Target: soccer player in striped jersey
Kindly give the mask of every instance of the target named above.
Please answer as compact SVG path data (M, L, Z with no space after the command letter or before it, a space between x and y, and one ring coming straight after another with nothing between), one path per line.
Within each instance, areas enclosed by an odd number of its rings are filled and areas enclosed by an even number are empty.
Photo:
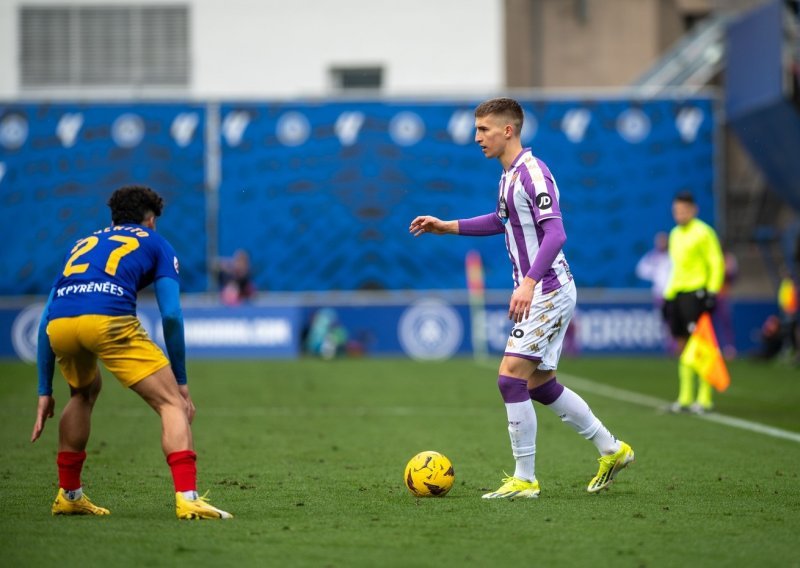
M503 484L495 491L482 495L488 498L537 498L541 490L535 474L535 458L537 422L532 400L545 405L580 434L595 445L600 455L598 472L586 489L593 494L609 486L619 472L634 460L634 453L631 447L611 434L580 396L557 381L556 370L567 328L573 315L576 302L576 288L562 248L566 238L561 216L558 187L547 165L521 145L520 135L524 117L520 105L514 99L498 98L481 103L475 110L475 139L486 157L499 159L503 169L494 212L474 218L446 221L430 216L418 216L411 222L410 231L415 237L425 233L482 236L503 234L511 263L514 288L509 307L509 317L514 323L499 370L498 386L506 407L512 451L516 464L514 475L503 479Z
M181 519L216 519L233 518L231 514L211 506L196 490L196 461L190 424L196 411L187 386L183 321L179 298L178 261L172 246L155 231L156 219L162 213L163 199L152 189L140 186L126 186L115 191L108 202L113 224L78 240L66 256L62 271L55 282L44 310L39 328L37 353L39 388L37 416L31 438L32 443L41 436L47 419L54 416L55 401L52 394L52 381L56 360L70 388L70 398L63 410L59 425L58 471L59 491L50 511L55 515L108 515L110 510L94 505L83 492L80 478L90 431L92 410L101 389L101 376L97 359L125 386L137 393L160 415L162 426L162 448L171 471L175 488L176 514ZM169 360L146 333L136 316L137 293L154 282Z

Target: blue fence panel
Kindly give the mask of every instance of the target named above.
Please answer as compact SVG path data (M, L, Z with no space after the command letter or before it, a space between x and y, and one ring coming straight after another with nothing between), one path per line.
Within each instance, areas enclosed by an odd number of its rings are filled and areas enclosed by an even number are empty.
M434 237L410 238L407 229L411 218L422 213L449 219L479 215L494 210L500 166L496 160L485 160L473 140L473 109L478 101L420 104L361 102L306 104L247 103L222 105L222 184L220 188L220 249L225 255L244 247L252 254L258 288L273 290L451 289L464 287L463 260L472 247L483 253L488 288L509 288L511 271L501 237L479 238ZM679 189L695 193L703 219L714 221L714 124L711 99L634 102L623 100L522 101L527 117L522 141L549 164L558 182L568 237L566 252L580 287L644 287L633 272L637 259L652 246L654 232L671 229L671 199Z
M110 224L110 215L106 203L112 191L120 186L135 183L150 185L164 196L167 206L157 229L175 246L181 260L182 286L186 292L206 289L206 269L204 140L205 112L203 106L188 104L60 104L0 104L0 193L6 234L12 236L0 259L0 295L47 293L68 250L77 238Z
M426 213L449 219L483 214L494 210L500 166L496 160L485 160L474 142L472 109L479 101L413 103L364 101L358 102L224 104L220 110L221 174L218 247L223 256L243 247L251 253L257 288L264 290L456 289L464 287L463 261L467 250L476 249L483 255L488 288L509 288L511 271L501 237L481 238L432 237L412 238L406 229L413 216ZM207 250L205 176L205 109L195 104L58 104L0 105L0 199L14 243L0 259L0 294L46 294L65 252L75 238L108 223L107 196L119 185L135 182L149 184L164 194L168 205L159 228L180 253L184 291L206 291ZM654 232L671 228L670 201L676 190L694 191L704 220L714 220L714 122L710 98L640 102L624 100L522 100L527 117L522 141L551 166L559 184L568 238L566 252L580 287L646 287L634 275L635 262L651 245Z

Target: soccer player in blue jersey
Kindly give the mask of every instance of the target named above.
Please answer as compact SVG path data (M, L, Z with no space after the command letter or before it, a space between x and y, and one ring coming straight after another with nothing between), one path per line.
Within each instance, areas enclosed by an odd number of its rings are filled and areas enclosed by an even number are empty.
M176 512L179 519L229 519L231 514L211 506L196 490L196 455L193 450L191 424L195 410L187 385L183 320L179 297L178 260L172 246L155 231L157 218L163 210L163 199L149 187L127 186L114 191L108 203L113 224L78 240L66 256L63 268L50 293L39 327L38 352L39 401L31 442L38 440L47 420L54 415L55 401L52 394L52 382L56 360L70 388L70 398L63 410L59 424L58 465L59 491L50 511L55 515L109 515L108 509L94 505L83 492L80 478L90 432L91 414L102 384L98 360L125 386L137 393L160 415L162 424L162 447L172 474L176 495ZM137 292L154 283L169 360L145 332L136 316Z
M515 475L503 479L502 487L482 496L489 499L538 497L541 488L535 474L537 421L532 400L547 406L582 436L591 441L600 453L598 472L586 489L593 494L609 486L619 472L635 459L630 446L614 437L594 414L582 397L556 380L556 369L567 327L573 315L576 302L576 288L562 249L566 238L559 205L559 191L554 178L546 164L521 145L520 136L524 113L517 102L508 98L497 98L482 103L475 110L476 141L487 158L497 158L503 167L495 212L468 219L444 221L432 216L418 216L411 222L410 231L415 237L425 233L476 236L504 234L509 257L513 268L514 289L509 306L509 317L514 323L499 370L498 386L506 407L512 450L516 463Z

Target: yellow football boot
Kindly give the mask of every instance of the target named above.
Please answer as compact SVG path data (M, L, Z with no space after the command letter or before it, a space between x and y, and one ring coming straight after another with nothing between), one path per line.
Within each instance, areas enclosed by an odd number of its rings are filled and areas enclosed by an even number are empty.
M206 519L232 519L233 515L210 505L205 495L193 500L186 499L181 492L176 492L176 514L179 519L193 520Z
M600 466L597 474L590 482L587 488L587 492L594 493L600 491L610 485L618 473L628 465L634 461L634 453L631 447L626 443L621 441L620 448L616 453L598 458Z
M503 478L503 485L495 491L490 493L484 494L481 498L488 499L502 499L525 498L537 498L540 493L540 487L537 480L532 481L528 481L513 477L507 477Z
M110 510L94 505L84 493L78 500L71 500L67 499L66 492L60 488L57 496L51 508L52 515L110 515Z

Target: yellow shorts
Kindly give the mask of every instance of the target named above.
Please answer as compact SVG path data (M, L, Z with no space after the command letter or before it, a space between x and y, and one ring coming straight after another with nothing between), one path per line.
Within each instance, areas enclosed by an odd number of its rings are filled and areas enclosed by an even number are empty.
M166 356L148 335L135 316L82 315L75 317L58 318L51 321L47 327L47 333L59 367L70 386L77 389L88 386L95 378L98 357L105 366L124 386L129 387L170 364Z

